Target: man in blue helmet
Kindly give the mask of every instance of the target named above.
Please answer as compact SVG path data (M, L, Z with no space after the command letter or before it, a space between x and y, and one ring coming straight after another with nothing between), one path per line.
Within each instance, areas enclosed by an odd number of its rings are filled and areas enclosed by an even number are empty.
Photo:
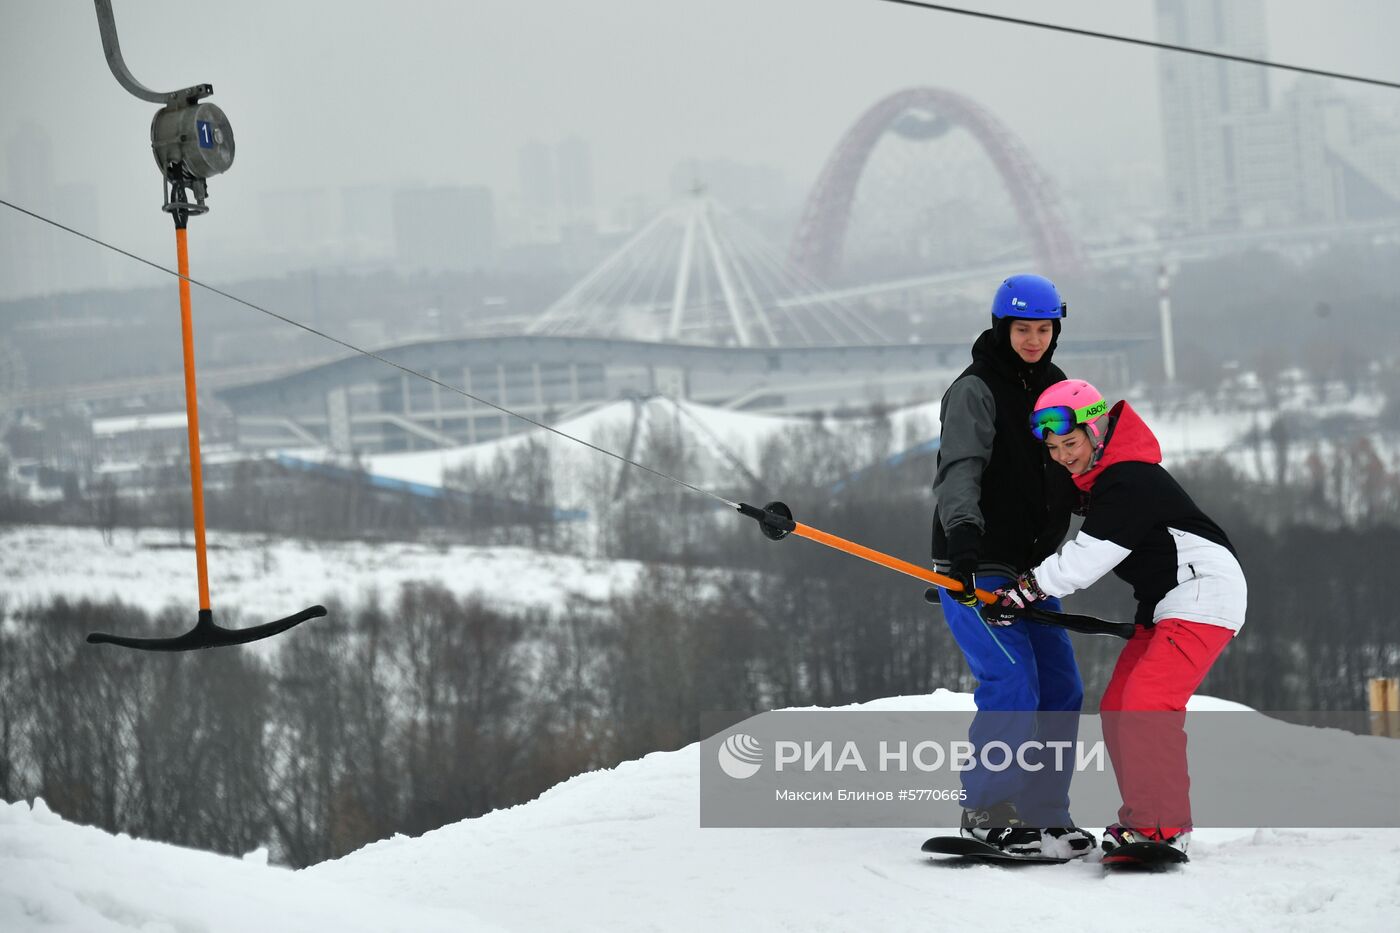
M977 749L1000 740L1016 751L1022 742L1075 741L1084 688L1066 630L1023 621L999 628L984 621L972 589L996 590L1056 551L1067 531L1076 493L1064 470L1054 467L1026 427L1037 397L1048 387L1066 377L1051 361L1067 308L1053 282L1039 275L1021 274L1004 280L992 302L992 324L972 345L972 364L950 385L941 403L941 442L934 488L933 555L935 568L961 582L963 591L940 590L940 600L946 620L978 683L974 696L978 711L968 737ZM1069 769L1054 769L1052 757L1043 769L1012 767L997 772L978 765L963 774L965 797L962 833L1015 855L1075 857L1089 853L1095 838L1074 826L1069 813ZM1059 610L1058 600L1046 599L1045 608Z

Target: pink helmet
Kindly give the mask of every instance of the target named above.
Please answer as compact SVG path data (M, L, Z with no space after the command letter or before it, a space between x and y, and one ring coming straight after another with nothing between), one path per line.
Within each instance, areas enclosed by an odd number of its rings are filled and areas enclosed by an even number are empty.
M1077 427L1083 426L1096 447L1102 444L1104 437L1103 425L1098 423L1108 412L1108 405L1100 392L1087 381L1069 379L1053 384L1040 395L1030 419L1031 431L1038 440L1043 440L1048 432L1064 436Z

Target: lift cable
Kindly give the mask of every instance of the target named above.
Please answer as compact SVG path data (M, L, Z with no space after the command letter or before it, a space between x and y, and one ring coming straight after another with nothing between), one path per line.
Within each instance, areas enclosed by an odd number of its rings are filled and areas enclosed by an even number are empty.
M355 353L376 360L411 376L424 380L463 397L571 441L722 503L731 509L738 509L739 504L664 472L570 434L530 417L478 396L378 354L194 278L183 276L175 270L4 199L0 197L0 204L23 214L148 266L161 272L336 344Z
M0 204L150 267L314 335L539 428L709 498L756 520L764 536L776 541L792 534L863 559L938 587L960 590L962 586L957 580L794 520L792 510L782 502L772 502L761 508L745 503L734 502L679 478L582 439L377 354L145 258L1 198ZM1022 614L1029 621L1082 632L1131 639L1135 625L1031 607ZM284 620L246 631L246 638L266 637L261 632L271 633L274 627L299 622L325 610L318 606ZM158 641L163 651L204 646L189 642L200 630L189 635ZM140 639L123 639L110 636L88 636L93 639L140 647ZM995 594L978 588L975 593L981 603L995 602Z
M1400 90L1400 83L1366 76L1330 71L1189 46L1168 43L1039 21L917 0L878 0L883 2L982 19L1002 23L1029 27L1092 38L1190 54L1258 66Z

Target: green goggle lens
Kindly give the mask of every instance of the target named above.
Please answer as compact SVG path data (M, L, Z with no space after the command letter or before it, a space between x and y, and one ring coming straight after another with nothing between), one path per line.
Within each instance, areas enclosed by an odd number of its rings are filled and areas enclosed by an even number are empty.
M1030 417L1030 429L1035 438L1043 441L1049 432L1059 436L1067 435L1076 427L1103 415L1107 410L1107 402L1102 399L1082 408L1074 409L1067 406L1052 406L1035 411Z
M1039 410L1031 416L1030 427L1035 439L1043 441L1048 433L1062 436L1071 432L1077 425L1073 411L1065 406L1056 406Z

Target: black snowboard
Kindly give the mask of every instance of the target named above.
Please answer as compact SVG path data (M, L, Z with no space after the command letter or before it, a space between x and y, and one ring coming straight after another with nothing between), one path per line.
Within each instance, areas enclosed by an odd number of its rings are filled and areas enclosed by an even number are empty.
M1120 846L1106 852L1102 859L1102 864L1107 867L1134 868L1160 868L1189 861L1186 853L1165 843L1149 841L1141 841Z
M960 836L942 836L928 839L922 846L922 851L927 853L947 855L988 862L1028 864L1034 863L1061 864L1071 860L1065 858L1038 856L1020 856L1006 853L978 840Z

